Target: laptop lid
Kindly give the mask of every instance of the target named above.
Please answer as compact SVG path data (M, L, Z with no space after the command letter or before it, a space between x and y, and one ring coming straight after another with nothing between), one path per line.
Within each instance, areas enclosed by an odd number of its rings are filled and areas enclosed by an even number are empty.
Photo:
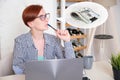
M82 80L83 72L83 62L82 58L75 58L73 59L58 59L50 60L36 61L32 61L25 64L25 80Z

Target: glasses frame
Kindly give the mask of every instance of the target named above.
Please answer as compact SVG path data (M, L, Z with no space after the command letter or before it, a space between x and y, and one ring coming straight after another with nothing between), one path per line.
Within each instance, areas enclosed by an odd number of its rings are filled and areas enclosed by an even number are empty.
M50 18L50 13L45 13L45 15L42 15L35 17L38 18L42 21L43 21Z

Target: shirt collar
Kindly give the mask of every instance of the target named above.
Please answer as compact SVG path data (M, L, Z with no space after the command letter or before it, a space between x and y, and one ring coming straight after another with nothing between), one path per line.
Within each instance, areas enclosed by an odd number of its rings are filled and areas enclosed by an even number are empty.
M29 31L26 36L27 42L28 47L35 45L34 44L32 37L32 35L30 31ZM51 45L51 42L50 41L47 33L42 34L44 35L45 45Z
M50 41L47 33L44 33L44 36L45 44L50 45L51 45L51 42Z

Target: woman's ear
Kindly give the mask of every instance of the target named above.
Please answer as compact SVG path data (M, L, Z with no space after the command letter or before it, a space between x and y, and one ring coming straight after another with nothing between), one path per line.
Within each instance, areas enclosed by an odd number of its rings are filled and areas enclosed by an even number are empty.
M31 21L26 23L29 25L27 26L32 27L33 26L33 22Z

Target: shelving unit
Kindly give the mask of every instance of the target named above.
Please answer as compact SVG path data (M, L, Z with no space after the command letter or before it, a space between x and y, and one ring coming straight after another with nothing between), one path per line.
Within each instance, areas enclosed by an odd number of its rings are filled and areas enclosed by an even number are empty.
M85 34L79 34L75 35L71 35L71 41L76 39L77 42L80 42L80 39L84 39L88 36ZM74 51L80 51L86 49L87 47L84 43L82 46L80 45L76 47L74 47Z
M82 1L87 1L87 0L57 0L57 1L59 3L57 8L57 13L59 18L60 17L63 18L65 16L62 14L62 11L64 11L65 8L67 8L67 6L65 4L70 2L74 3L74 2L82 2ZM75 40L81 43L80 41L81 41L81 39L83 39L87 37L87 35L84 34L78 34L78 35L71 35L71 42L72 40ZM83 45L79 45L79 46L73 46L75 52L80 52L81 53L80 51L82 51L88 47L84 43L82 43ZM62 23L62 21L57 21L57 24L60 28L63 27L63 24L64 22ZM68 24L66 23L64 24L65 29L70 27L71 25ZM85 53L81 54L82 55ZM60 3L61 2L61 3ZM63 6L62 5L63 5ZM62 6L62 7L61 6Z
M88 36L86 35L75 35L70 37L72 38L70 39L75 39L86 38Z
M80 35L82 34L78 35L75 35L71 36L71 40L76 39L86 38L88 36L84 34L85 35ZM74 51L79 51L83 50L87 48L87 46L77 46L79 47L74 47ZM68 29L69 25L70 27L71 25L67 23L65 25ZM80 0L75 0L78 1L82 1ZM70 1L74 1L72 0L71 0ZM84 0L84 1L85 1L86 0ZM69 1L69 0L68 0L68 1Z
M76 47L75 46L74 51L79 51L87 48L87 46L78 46L80 47Z

